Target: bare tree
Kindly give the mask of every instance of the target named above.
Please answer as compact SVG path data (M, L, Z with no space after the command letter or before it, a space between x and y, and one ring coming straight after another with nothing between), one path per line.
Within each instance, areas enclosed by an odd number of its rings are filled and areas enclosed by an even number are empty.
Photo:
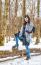
M37 15L39 18L40 6L40 0L37 0Z
M6 34L7 27L9 20L9 0L5 0L5 5L4 12L3 21L3 25L4 33L4 37Z
M2 17L3 21L2 19L3 25L2 23L3 27L3 32L2 32L4 36L4 38L7 34L7 26L9 22L9 0L5 0L5 2L4 6L5 4L4 9L4 15L2 16L3 18Z
M16 0L15 3L14 15L12 19L12 30L13 34L17 33L18 31L17 24L18 24L17 20L17 16L18 4L18 0Z
M1 29L0 34L2 33L1 25L2 21L2 4L1 0L0 1L0 31Z
M4 38L2 34L2 0L0 0L0 45L3 45Z
M38 44L40 39L40 21L39 17L40 7L40 0L37 0L37 22L36 20L37 24L36 31L37 31L37 35L36 38L37 36L36 43L37 44Z
M22 14L24 17L26 13L26 9L25 6L26 0L22 0L23 4L22 9Z
M26 9L25 4L26 6L26 0L22 0L23 5L22 6L22 17L24 17L26 14ZM22 24L24 20L24 19L25 18L22 18Z

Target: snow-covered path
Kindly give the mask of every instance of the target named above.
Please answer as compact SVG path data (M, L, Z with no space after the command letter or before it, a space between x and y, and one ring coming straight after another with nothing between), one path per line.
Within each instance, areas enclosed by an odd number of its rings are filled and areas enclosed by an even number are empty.
M39 56L32 56L30 60L26 61L28 60L24 60L24 58L19 58L11 60L3 61L5 62L0 62L0 65L41 65L41 55L37 55Z

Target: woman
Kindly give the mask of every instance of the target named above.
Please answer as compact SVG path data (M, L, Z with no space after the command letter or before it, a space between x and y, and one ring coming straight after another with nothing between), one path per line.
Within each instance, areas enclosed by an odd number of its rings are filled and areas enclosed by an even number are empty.
M30 59L30 51L29 46L31 38L32 32L34 33L35 32L35 28L33 24L30 20L30 17L27 15L25 15L24 20L23 26L22 26L20 31L19 36L22 40L23 42L23 46L24 44L26 48L26 52L27 58L26 57L27 60Z
M24 20L24 22L19 33L14 35L16 36L16 44L18 47L18 38L23 42L23 46L24 44L26 48L26 53L27 57L26 60L30 59L30 51L29 46L31 38L32 32L34 33L35 32L35 28L33 24L30 20L30 17L27 15L25 15Z

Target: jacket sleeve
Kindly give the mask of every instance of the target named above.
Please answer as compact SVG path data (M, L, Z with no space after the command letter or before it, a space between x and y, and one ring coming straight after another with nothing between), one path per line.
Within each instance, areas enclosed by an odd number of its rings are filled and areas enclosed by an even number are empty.
M32 32L34 33L35 31L35 27L33 26Z
M23 25L20 30L19 37L21 37L23 32Z

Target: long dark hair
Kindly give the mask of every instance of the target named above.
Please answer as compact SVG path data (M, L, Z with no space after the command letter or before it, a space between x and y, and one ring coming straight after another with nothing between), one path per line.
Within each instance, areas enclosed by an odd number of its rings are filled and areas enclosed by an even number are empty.
M27 15L25 15L24 18L24 25L28 24L27 23L25 20L26 16L28 19L28 23L30 23L30 17Z

